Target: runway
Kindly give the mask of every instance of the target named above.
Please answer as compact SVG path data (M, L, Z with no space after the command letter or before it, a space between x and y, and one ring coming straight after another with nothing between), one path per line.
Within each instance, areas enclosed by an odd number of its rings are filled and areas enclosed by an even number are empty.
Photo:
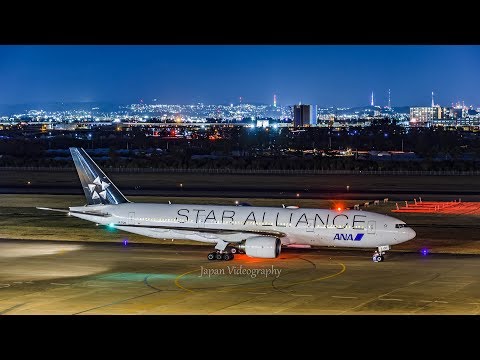
M477 275L480 268L480 256L435 254L424 256L417 253L389 252L385 263L372 263L369 251L354 251L330 249L285 249L278 259L254 259L240 254L231 262L206 261L209 246L87 243L74 242L22 241L0 240L0 314L346 314L480 314L480 282Z

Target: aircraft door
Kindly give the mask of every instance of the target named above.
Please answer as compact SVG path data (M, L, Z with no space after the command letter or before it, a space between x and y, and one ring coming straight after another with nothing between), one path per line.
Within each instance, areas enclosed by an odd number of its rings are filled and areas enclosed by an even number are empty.
M367 232L369 234L375 234L376 230L376 221L368 221Z
M135 212L129 212L128 219L128 220L127 224L130 225L134 225L135 217Z

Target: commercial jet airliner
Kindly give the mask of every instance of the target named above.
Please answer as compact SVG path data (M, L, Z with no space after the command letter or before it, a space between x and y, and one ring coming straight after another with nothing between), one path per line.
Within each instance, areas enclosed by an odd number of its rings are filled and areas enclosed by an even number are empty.
M265 258L275 258L279 256L282 246L301 247L322 246L378 249L378 255L374 260L378 262L384 260L385 251L390 250L390 246L413 239L417 234L402 221L392 217L371 212L351 210L337 210L290 207L277 208L269 207L180 204L134 203L127 200L119 190L82 148L69 148L72 155L88 204L84 206L71 207L67 210L44 208L38 209L68 212L69 215L113 228L154 238L191 240L214 244L216 249L206 257L210 260L232 260L235 253L240 252L252 257Z

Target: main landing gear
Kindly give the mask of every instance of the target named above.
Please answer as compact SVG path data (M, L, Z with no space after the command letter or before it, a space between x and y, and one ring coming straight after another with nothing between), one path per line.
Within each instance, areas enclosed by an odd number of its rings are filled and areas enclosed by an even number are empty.
M219 241L215 247L216 251L208 254L207 259L210 260L220 260L229 261L234 259L234 254L240 251L236 248L228 245L228 242L223 241Z
M217 260L221 261L221 260L225 261L229 261L234 259L234 253L232 252L224 252L216 251L218 252L213 252L208 254L207 259L213 261L213 260Z

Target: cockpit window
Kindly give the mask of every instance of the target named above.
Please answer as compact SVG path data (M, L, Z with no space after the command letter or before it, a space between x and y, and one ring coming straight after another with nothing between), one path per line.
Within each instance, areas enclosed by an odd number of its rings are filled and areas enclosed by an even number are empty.
M396 223L395 228L402 228L407 227L407 224L397 224Z

